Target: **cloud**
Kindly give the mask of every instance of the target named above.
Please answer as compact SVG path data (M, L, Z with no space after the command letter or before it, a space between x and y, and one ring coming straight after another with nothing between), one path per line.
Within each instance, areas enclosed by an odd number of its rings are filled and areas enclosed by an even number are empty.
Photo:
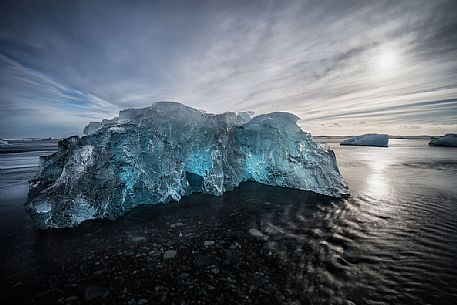
M46 136L46 132L51 132L55 135L65 135L69 133L79 133L80 125L85 124L90 120L99 119L108 116L112 116L117 113L118 107L92 94L58 82L47 75L26 67L0 53L0 68L9 76L0 80L0 95L2 99L2 111L0 115L2 133L13 135L17 134L25 136L24 132L36 133L41 136ZM36 130L36 126L40 126L40 130Z
M435 126L456 132L457 65L455 54L457 47L457 4L453 1L430 1L191 1L136 2L134 6L126 2L47 1L30 3L12 2L1 8L0 50L2 67L0 87L2 115L7 118L9 130L2 128L2 136L19 129L24 134L33 130L24 130L24 121L35 121L36 130L50 131L44 126L69 126L61 133L80 130L84 123L95 118L110 117L120 108L143 107L160 100L174 100L213 112L253 110L257 113L276 111L290 111L301 117L303 127L315 133L339 134L343 129L350 133L388 129L402 131L404 126L422 126L421 132L436 132ZM384 49L398 56L396 67L381 71L376 63ZM38 116L44 112L49 113L45 123Z

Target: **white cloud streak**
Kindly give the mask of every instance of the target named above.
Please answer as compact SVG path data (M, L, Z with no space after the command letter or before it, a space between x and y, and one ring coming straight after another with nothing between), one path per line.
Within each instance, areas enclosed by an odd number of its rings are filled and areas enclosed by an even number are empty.
M14 26L0 32L0 39L9 43L1 51L15 68L2 73L2 104L10 120L20 126L22 111L31 110L53 113L52 125L60 124L59 115L65 112L67 125L74 124L73 131L84 121L111 116L119 108L146 106L158 100L177 100L188 105L214 112L253 110L259 113L274 111L290 111L301 117L303 128L317 134L354 134L364 132L387 132L399 134L437 134L457 130L457 63L454 58L457 47L457 6L451 1L326 1L198 2L193 4L177 1L170 4L105 5L82 3L75 4L71 14L61 16L62 8L55 8L55 19L36 11L22 13L31 18L30 28L20 35ZM376 60L386 48L398 57L396 66L387 72L376 67ZM38 91L36 102L29 105L27 100ZM26 18L16 12L12 17Z

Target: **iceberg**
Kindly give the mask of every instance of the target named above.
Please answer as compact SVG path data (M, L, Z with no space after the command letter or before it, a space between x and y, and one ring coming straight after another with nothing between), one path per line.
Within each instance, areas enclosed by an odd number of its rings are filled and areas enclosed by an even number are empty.
M118 121L118 119L117 117L110 120L106 119L104 119L100 122L91 122L85 127L83 131L84 135L89 135L96 132L97 131L101 128L110 123L114 123Z
M277 112L252 117L252 113L233 113L211 114L174 102L158 102L147 108L121 110L118 119L108 122L86 137L73 136L60 141L57 153L41 158L37 176L30 181L31 187L24 207L39 228L56 228L73 227L88 219L116 219L140 204L156 204L177 201L192 193L202 193L218 196L237 187L241 182L251 180L269 185L304 190L339 198L349 196L349 190L339 171L334 153L327 145L316 143L310 134L303 131L296 123L299 118L291 113Z
M353 137L340 142L340 145L361 146L369 146L384 147L388 147L389 135L385 134L366 134L354 137Z
M429 143L430 146L434 146L453 147L457 147L457 134L449 133L443 136L435 138L432 138L430 142Z

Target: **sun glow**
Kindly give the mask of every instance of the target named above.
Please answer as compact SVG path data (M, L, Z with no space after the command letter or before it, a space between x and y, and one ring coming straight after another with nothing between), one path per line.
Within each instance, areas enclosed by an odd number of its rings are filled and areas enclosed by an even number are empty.
M391 50L386 50L382 52L377 59L377 64L379 68L385 69L389 69L395 67L397 63L398 57L396 53L395 55L395 52Z
M384 79L387 78L391 78L398 75L401 70L400 67L402 63L403 58L401 58L400 54L396 48L384 46L376 51L373 55L371 62L372 62L372 72L376 78L380 78Z
M383 49L379 54L375 60L376 60L376 65L379 70L389 70L395 68L399 63L399 58L398 53L394 51L396 50L390 49Z

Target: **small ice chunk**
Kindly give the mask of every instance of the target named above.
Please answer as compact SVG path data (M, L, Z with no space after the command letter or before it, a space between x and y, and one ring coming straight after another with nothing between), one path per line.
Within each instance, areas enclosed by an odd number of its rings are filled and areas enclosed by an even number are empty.
M177 223L170 224L170 228L175 228L180 227L185 225L181 222L177 222Z
M178 253L174 250L168 250L164 253L163 258L164 259L170 259L174 258L177 254Z
M143 236L133 236L132 238L131 236L131 241L136 242L138 242L145 241L145 237Z
M250 230L249 228L249 233L256 238L262 240L267 240L268 238L269 237L264 234L259 230L255 228L251 228Z

